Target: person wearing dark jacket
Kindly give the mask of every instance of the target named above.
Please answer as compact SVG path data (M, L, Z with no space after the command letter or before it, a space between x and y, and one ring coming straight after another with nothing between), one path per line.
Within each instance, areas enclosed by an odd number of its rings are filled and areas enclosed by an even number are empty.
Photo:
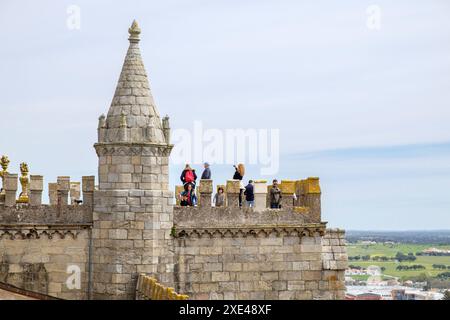
M185 168L182 173L180 177L180 179L182 182L185 188L186 191L187 189L187 184L191 184L194 189L195 189L196 182L197 176L195 172L195 169L192 169L189 164L186 164Z
M191 183L187 183L187 187L186 190L181 193L181 198L180 205L183 206L196 206L197 202L197 198L194 190Z
M245 173L245 168L243 164L241 163L236 166L238 167L234 166L235 170L233 177L234 180L240 180L240 185L239 202L239 206L242 207L242 202L243 191L245 190L245 186L244 186L242 181Z
M202 174L201 179L211 179L211 171L209 167L210 167L208 162L205 162L204 165L204 170Z
M273 181L273 184L270 190L269 196L270 202L270 207L273 209L278 209L281 207L281 203L282 193L278 185L278 182L275 178Z
M249 182L247 186L245 188L244 194L246 198L246 206L252 208L254 207L254 190L253 181L251 180L249 180Z

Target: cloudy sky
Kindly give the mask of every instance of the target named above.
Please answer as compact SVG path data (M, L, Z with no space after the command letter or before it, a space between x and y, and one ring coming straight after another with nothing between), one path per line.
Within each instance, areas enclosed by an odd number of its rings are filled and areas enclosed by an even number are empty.
M450 229L450 7L448 1L270 1L128 1L119 3L104 1L0 1L0 85L2 92L0 103L0 154L8 154L11 160L11 171L18 171L20 161L28 162L33 174L44 174L47 184L59 175L70 175L76 181L83 175L96 174L97 160L94 149L98 116L108 110L128 45L127 30L133 18L137 18L142 30L140 46L160 114L170 114L172 128L193 130L194 122L200 120L206 129L280 129L280 169L276 175L263 176L258 165L249 166L246 178L274 178L298 179L309 176L320 176L323 194L323 216L330 226L351 229ZM231 177L233 169L229 164L213 166L213 179L221 182ZM171 184L177 183L181 165L171 163ZM374 6L380 12L379 28L373 28ZM79 11L79 28L73 28L74 9Z

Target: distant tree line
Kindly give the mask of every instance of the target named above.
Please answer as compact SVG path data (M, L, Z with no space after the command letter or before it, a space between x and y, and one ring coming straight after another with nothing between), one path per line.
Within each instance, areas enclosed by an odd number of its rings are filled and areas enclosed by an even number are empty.
M416 270L421 270L425 269L425 266L421 265L400 265L395 268L399 271Z
M450 272L444 272L439 274L435 277L441 280L449 280L450 278Z
M395 259L400 262L407 261L414 261L416 260L416 256L412 253L408 253L406 256L405 254L401 252L397 252Z
M349 265L349 268L352 269L361 270L365 269L364 267L355 265ZM383 266L380 268L382 272L383 272L387 269Z
M442 252L416 252L416 256L450 256L450 253Z
M416 260L416 256L412 253L405 254L401 252L397 252L397 253L394 257L380 256L375 256L371 257L370 255L363 255L349 256L348 259L350 261L360 261L358 260L367 261L371 260L374 261L392 261L397 260L398 262L409 261L414 261Z
M446 269L450 269L450 266L442 264L434 264L433 263L432 268L437 269L445 270Z

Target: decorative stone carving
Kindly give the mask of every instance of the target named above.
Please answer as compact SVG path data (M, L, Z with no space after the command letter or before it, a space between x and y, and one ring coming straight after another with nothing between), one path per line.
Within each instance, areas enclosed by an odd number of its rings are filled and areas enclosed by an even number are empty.
M176 228L176 237L196 237L200 238L205 237L247 237L251 236L256 237L269 237L270 235L283 236L297 236L301 237L306 236L311 237L324 235L326 229L324 224L318 224L314 225L288 226L253 226L255 227L248 226L231 228L233 227L215 228Z
M21 177L19 178L20 184L21 182L22 191L19 196L17 203L28 203L29 201L28 193L29 181L28 175L29 171L28 166L26 163L21 163L20 165Z

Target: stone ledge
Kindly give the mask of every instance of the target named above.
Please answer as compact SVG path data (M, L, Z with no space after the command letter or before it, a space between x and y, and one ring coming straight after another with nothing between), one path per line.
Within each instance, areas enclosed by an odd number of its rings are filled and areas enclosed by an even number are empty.
M78 235L84 230L91 229L93 224L54 224L42 225L28 224L24 223L22 224L0 224L0 239L21 240L26 239L39 239L43 237L49 239L53 239L56 235L59 239L63 239L68 236L73 239L77 239Z
M262 225L235 227L226 227L228 226L206 228L202 227L197 228L193 227L184 227L174 226L173 235L178 238L193 237L202 238L203 236L216 237L245 237L249 236L258 237L268 237L272 234L279 236L297 236L301 237L306 236L324 236L326 231L326 225L322 223L318 223L316 224L308 224L295 226L293 225Z
M19 224L26 223L39 225L54 224L75 224L92 223L92 207L85 205L67 205L55 206L51 205L29 206L22 205L15 207L0 207L0 224Z
M230 227L241 227L259 225L287 225L296 226L314 223L324 223L320 221L316 221L307 215L297 213L291 210L283 209L267 209L263 211L256 211L250 208L216 207L186 207L174 206L174 224L186 227L205 228L225 226Z
M141 142L134 143L122 142L101 142L93 144L98 156L114 155L123 156L131 156L135 155L148 156L169 156L173 146L172 144L159 143Z

